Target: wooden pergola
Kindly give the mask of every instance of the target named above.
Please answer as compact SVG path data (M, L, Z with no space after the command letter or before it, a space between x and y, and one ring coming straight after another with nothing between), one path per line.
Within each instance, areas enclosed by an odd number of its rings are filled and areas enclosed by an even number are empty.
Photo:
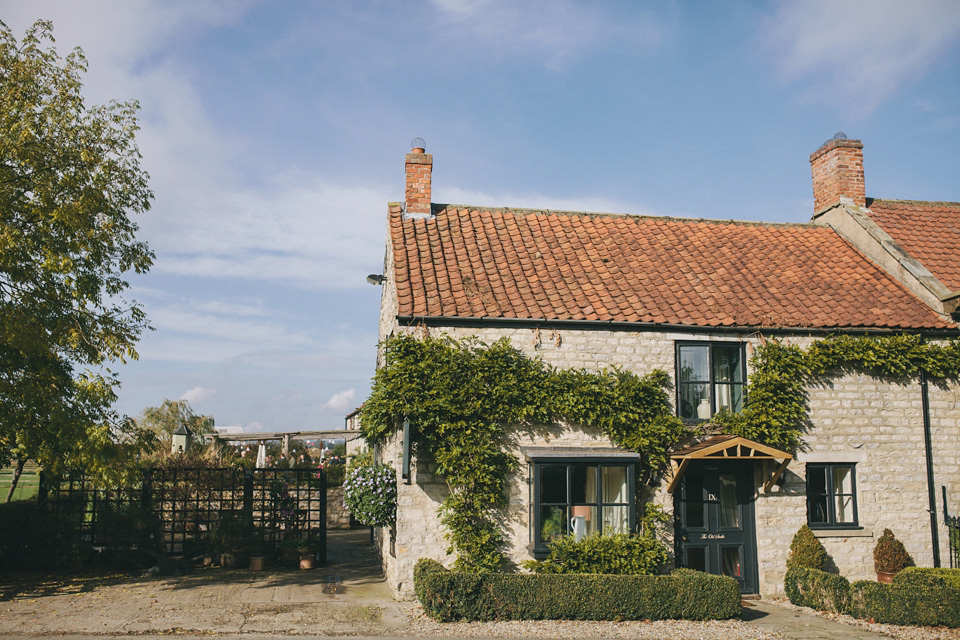
M363 437L361 432L357 430L334 429L332 430L324 430L272 432L230 434L218 434L214 435L215 440L223 442L262 442L274 440L282 440L282 450L284 456L288 455L290 441L294 439L302 440L313 439L342 439L350 441Z
M708 438L697 444L676 451L670 454L672 476L667 488L668 493L673 493L691 461L738 461L773 462L771 477L763 484L766 493L777 481L793 458L792 454L739 436L729 435L719 435Z

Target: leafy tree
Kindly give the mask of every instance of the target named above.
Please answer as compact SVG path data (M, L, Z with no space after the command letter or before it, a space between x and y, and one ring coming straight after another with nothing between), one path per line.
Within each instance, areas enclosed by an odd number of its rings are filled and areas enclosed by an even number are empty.
M136 357L135 342L148 325L142 308L122 296L129 285L123 278L128 271L147 272L154 256L145 243L136 240L132 214L146 212L152 196L135 141L137 102L88 107L83 103L81 76L87 64L80 48L61 58L53 47L52 24L40 20L29 29L19 44L6 25L0 22L0 463L16 457L19 468L29 457L54 474L78 467L105 479L123 468L115 460L126 458L140 442L133 422L121 419L111 408L119 382L107 364Z
M205 435L215 433L213 416L206 416L196 414L187 400L182 399L173 401L166 398L159 407L149 407L144 409L141 415L136 421L139 428L152 432L156 436L159 443L162 448L169 450L172 440L172 435L181 425L185 425L194 435Z

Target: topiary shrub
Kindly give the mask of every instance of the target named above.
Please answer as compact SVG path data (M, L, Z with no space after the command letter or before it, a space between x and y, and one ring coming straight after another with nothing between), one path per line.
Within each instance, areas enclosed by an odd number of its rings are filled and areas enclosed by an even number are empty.
M790 546L790 550L786 564L788 569L799 568L806 568L822 571L828 558L827 553L821 542L817 539L808 525L803 525L795 535Z
M822 611L841 613L847 609L850 598L850 583L844 577L819 570L802 567L795 567L787 570L784 583L785 591L791 603L800 606L807 606Z
M524 567L537 573L621 574L636 575L652 575L667 559L667 547L651 536L622 534L604 535L598 532L584 537L578 542L573 534L561 537L550 544L547 558L540 562L532 561L525 563Z
M878 540L874 550L875 569L877 572L896 573L913 563L912 559L901 542L896 538L890 529L884 529L883 533Z

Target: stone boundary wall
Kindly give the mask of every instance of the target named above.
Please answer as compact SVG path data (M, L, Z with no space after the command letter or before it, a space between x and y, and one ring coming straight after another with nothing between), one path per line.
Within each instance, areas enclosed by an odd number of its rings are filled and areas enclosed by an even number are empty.
M350 529L350 513L344 504L344 488L340 486L338 487L328 487L326 497L326 507L327 529Z

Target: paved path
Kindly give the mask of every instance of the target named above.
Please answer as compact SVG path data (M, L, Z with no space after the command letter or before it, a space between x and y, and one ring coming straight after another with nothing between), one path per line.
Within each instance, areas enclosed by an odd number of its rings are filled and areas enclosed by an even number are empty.
M890 638L886 635L868 631L812 614L785 608L769 602L751 601L749 606L744 607L741 619L745 622L754 627L778 632L787 638L809 640L868 640Z
M156 635L220 635L224 637L273 638L286 635L372 637L468 635L498 635L492 626L420 624L417 605L395 601L384 579L367 530L328 531L328 565L312 571L271 570L258 572L244 570L200 569L181 577L148 578L87 576L62 579L55 576L0 576L0 639L29 636ZM877 639L885 636L766 602L754 602L744 610L743 621L703 623L703 637L726 638L756 636L771 637L774 631L789 639ZM577 637L578 622L531 622L513 626L505 635L520 637ZM687 638L690 623L652 623L660 638ZM646 623L602 623L590 629L598 638L622 635L622 624L635 624L638 633Z

